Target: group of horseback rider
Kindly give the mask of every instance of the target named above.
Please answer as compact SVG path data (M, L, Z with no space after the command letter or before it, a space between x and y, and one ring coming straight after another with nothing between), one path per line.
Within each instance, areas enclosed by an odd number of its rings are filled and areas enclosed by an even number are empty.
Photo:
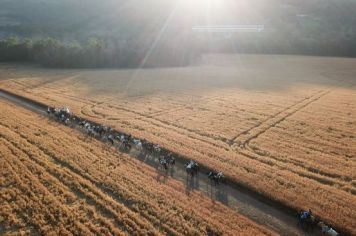
M53 115L58 121L67 125L77 125L83 129L90 137L94 137L103 138L113 145L117 142L121 143L120 144L119 148L125 151L130 151L134 145L136 150L142 151L143 150L153 156L158 157L158 162L162 169L167 171L169 168L173 168L176 163L175 158L172 153L163 149L157 144L153 144L145 140L136 139L129 135L124 134L116 132L109 127L101 125L95 124L75 116L68 107L60 108L56 108L48 107L47 111L48 115ZM185 164L186 171L189 176L193 177L198 174L199 168L199 164L195 161L192 160ZM207 174L209 179L216 184L222 182L224 178L224 174L221 171L217 172L212 171Z
M333 229L329 224L329 226L324 223L325 222L319 221L318 221L314 215L312 213L311 209L307 210L309 211L300 210L298 214L298 223L302 228L307 229L313 228L317 226L319 226L321 229L322 234L333 236L335 236L339 235L337 231Z
M171 153L167 154L169 155L160 156L159 158L159 162L161 166L162 166L164 170L168 170L170 166L171 167L173 167L174 166L176 162L174 157L173 157Z
M67 124L69 124L70 123L72 118L72 114L69 109L69 108L66 107L62 108L54 108L48 107L47 112L49 115L52 114L61 122Z
M219 171L220 172L216 172L210 171L208 174L208 178L216 184L220 184L219 183L224 181L225 179L223 172Z

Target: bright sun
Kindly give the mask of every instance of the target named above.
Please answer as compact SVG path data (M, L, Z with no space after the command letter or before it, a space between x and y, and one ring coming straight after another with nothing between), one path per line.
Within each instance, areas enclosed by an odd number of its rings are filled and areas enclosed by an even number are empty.
M231 24L246 23L257 16L256 7L250 1L242 0L178 0L178 10L179 14L191 19L197 23L202 24Z

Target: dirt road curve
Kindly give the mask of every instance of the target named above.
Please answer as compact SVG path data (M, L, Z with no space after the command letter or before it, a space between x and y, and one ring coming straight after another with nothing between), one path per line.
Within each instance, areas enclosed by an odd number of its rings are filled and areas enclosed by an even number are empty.
M185 183L187 194L191 191L199 191L203 194L209 197L214 201L218 201L235 210L245 216L262 225L264 225L274 230L282 235L320 235L319 230L315 229L307 232L302 231L297 225L297 221L295 213L291 210L272 201L267 198L252 192L236 184L230 182L216 186L209 181L206 175L207 170L205 169L200 171L197 176L192 179L187 177L184 164L185 160L178 158L174 169L167 174L160 171L158 167L159 165L156 158L148 157L143 153L133 149L130 153L132 157L136 158L157 169L157 179L163 182L169 177L176 179ZM43 105L28 99L17 96L2 90L0 90L0 98L2 98L41 114L46 114L46 107Z

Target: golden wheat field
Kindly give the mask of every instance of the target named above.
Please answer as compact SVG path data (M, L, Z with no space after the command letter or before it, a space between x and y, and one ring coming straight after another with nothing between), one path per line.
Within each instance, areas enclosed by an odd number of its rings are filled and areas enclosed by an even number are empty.
M46 235L99 235L205 235L209 232L218 234L231 235L274 234L218 203L214 203L209 199L193 191L190 196L185 195L184 185L171 179L164 183L157 181L155 170L123 154L115 153L112 149L94 140L88 140L81 134L33 113L0 100L1 111L0 118L0 187L0 215L1 235L35 234Z
M48 70L21 66L3 65L0 74L0 88L55 106L68 106L78 115L113 127L159 144L171 150L196 160L205 165L222 171L232 179L286 205L299 209L311 209L320 218L351 233L356 233L353 226L356 222L356 87L356 60L344 58L329 58L294 56L227 55L209 55L192 67L131 70Z

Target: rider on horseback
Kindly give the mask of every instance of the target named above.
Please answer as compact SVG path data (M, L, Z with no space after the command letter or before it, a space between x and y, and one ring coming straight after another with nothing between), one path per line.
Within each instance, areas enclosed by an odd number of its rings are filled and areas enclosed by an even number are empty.
M186 167L187 174L188 173L190 173L191 177L192 176L198 173L199 166L198 163L192 160L185 165Z
M159 162L162 167L166 170L168 169L168 165L166 157L162 156L159 158Z
M310 208L308 211L305 211L301 210L300 213L300 219L304 220L309 219L311 218L312 214L312 212Z

